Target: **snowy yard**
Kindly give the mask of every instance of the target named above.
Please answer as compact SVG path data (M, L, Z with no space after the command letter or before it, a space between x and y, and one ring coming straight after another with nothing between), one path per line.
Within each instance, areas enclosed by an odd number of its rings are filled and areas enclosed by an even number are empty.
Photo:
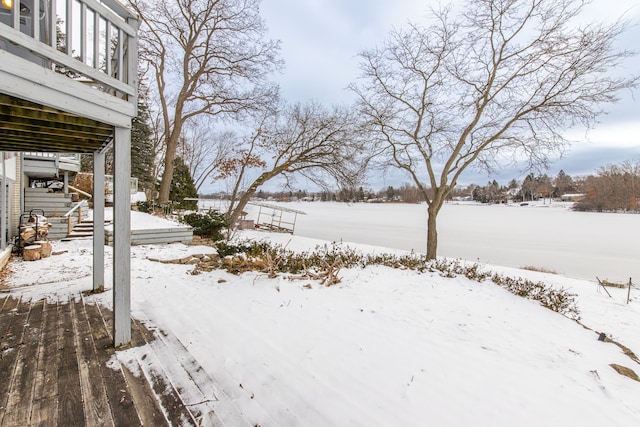
M219 404L237 407L248 425L371 426L541 426L628 426L640 424L640 383L618 374L608 365L615 363L640 372L640 367L613 344L597 341L599 330L640 354L640 290L633 288L631 303L626 305L626 289L611 289L611 299L592 282L503 267L485 266L494 271L565 287L576 293L583 323L595 331L589 331L575 322L530 301L515 296L492 283L382 267L342 269L342 283L328 288L311 281L292 281L283 275L273 280L258 272L235 276L220 270L191 276L192 266L159 263L148 258L169 260L199 253L213 253L212 247L173 245L132 247L132 316L174 334L220 387ZM91 239L55 243L54 250L67 252L36 262L13 261L11 284L36 298L52 294L66 295L91 288ZM304 237L249 231L240 235L282 243L292 250L308 250L324 242ZM364 252L401 251L363 245L351 245ZM136 348L118 353L123 364L142 349ZM106 305L112 304L110 291L96 297ZM107 248L107 284L111 279L110 257L112 248ZM237 425L238 419L230 419L227 425Z

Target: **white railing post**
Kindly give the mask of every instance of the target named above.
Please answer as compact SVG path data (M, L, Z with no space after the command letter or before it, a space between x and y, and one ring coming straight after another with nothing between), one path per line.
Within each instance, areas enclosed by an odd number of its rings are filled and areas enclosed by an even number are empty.
M73 0L66 0L66 11L65 22L66 26L65 43L65 52L68 56L72 56L73 51L72 47L73 41L73 15L72 11L73 7Z
M50 47L58 49L57 48L57 0L49 0L49 10L45 12L47 15L47 20L48 24L47 31L46 42Z

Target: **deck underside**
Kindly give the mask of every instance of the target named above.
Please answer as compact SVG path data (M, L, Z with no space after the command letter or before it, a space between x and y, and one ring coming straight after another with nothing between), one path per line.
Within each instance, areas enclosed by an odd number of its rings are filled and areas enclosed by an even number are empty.
M37 151L56 152L89 153L103 149L110 141L113 134L113 126L107 125L94 120L82 117L0 93L0 148L4 151Z

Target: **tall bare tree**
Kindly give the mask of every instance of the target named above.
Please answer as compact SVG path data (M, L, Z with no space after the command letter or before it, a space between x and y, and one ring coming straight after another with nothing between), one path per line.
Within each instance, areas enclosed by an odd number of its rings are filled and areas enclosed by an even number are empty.
M288 180L300 175L325 188L331 181L344 186L355 185L362 177L369 153L364 150L353 115L343 108L326 109L317 103L311 102L303 105L299 104L286 107L279 112L263 116L257 121L253 130L243 137L239 137L232 156L228 157L217 166L218 179L232 178L231 202L227 214L232 224L236 222L246 205L259 187L275 177L280 176Z
M159 203L167 203L173 172L173 162L185 122L203 115L235 115L271 102L278 94L277 86L268 82L268 75L282 65L279 56L279 42L265 39L266 28L259 14L259 0L129 0L141 17L141 28L139 33L141 44L140 57L147 61L154 77L161 110L164 141L164 156L162 177L160 185Z
M578 0L475 0L463 5L464 12L456 15L451 8L432 10L427 27L415 24L391 33L385 45L361 53L361 77L351 86L357 95L361 111L394 165L407 173L422 192L428 205L427 257L435 259L437 252L436 218L447 196L455 186L462 172L471 166L490 170L512 159L526 158L534 165L545 164L552 153L560 152L568 142L561 133L568 127L575 125L594 126L603 104L617 101L616 92L637 86L638 76L614 76L611 72L632 53L616 49L615 42L627 25L623 22L575 25L586 2Z

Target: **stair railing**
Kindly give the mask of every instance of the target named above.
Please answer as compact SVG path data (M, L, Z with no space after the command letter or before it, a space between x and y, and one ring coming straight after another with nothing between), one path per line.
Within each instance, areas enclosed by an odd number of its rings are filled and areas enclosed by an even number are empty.
M85 196L85 197L92 198L93 196L93 195L89 193L79 189L70 185L68 185L68 188L76 192Z
M72 230L72 216L77 209L78 218L78 222L82 222L82 207L84 206L88 207L88 204L86 200L83 200L80 202L66 213L62 216L67 218L67 222L68 232L67 234L70 234Z

